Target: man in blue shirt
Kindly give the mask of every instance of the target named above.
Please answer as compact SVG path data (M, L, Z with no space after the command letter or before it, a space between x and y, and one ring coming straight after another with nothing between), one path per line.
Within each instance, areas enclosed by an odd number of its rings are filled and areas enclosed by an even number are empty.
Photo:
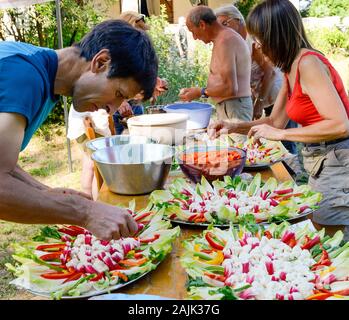
M113 115L123 100L141 96L145 101L152 96L156 83L158 63L154 49L147 35L133 28L125 22L118 20L108 20L98 25L79 42L74 46L55 51L51 49L36 47L29 44L12 42L0 42L0 148L2 152L0 160L0 219L21 223L54 224L74 224L87 228L98 237L104 239L116 239L134 234L137 230L137 225L126 210L102 203L91 201L87 195L70 189L55 189L41 184L17 166L19 152L25 148L34 133L46 118L58 100L59 95L72 96L75 110L80 112L97 110L103 108Z

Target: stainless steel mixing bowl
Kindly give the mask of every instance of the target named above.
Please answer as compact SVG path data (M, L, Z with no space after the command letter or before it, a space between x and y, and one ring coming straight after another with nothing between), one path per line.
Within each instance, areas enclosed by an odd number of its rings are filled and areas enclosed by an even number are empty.
M146 194L158 189L162 189L169 173L174 153L174 149L170 145L154 144L126 144L102 149L95 151L91 157L95 162L102 176L110 191L120 194L127 195L135 195Z
M92 155L92 153L100 149L103 149L108 147L112 147L117 145L136 144L156 143L155 141L151 139L144 136L140 136L120 135L113 135L115 136L96 138L98 139L91 140L86 143L86 147L89 154Z

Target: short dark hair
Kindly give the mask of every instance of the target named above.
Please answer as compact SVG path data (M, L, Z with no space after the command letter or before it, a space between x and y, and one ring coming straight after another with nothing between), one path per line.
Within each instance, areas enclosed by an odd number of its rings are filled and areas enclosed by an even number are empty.
M191 10L189 14L189 18L192 23L198 28L201 20L210 25L214 22L217 21L217 17L212 9L206 6L201 6L201 5Z
M254 8L247 17L247 29L250 35L255 36L261 43L263 52L272 62L276 66L286 73L290 72L292 64L301 49L304 48L314 50L307 38L300 14L291 2L287 0L265 0Z
M81 56L90 61L101 49L108 49L111 57L111 64L108 78L126 78L131 77L139 84L144 92L144 101L152 97L156 83L158 71L158 59L151 41L147 34L142 31L136 29L126 22L119 20L107 20L97 25L87 34L75 46L79 48L81 52Z

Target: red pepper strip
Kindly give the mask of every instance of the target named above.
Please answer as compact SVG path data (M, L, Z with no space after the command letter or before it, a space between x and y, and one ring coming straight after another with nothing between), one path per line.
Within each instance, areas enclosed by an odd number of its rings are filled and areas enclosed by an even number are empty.
M200 250L200 252L207 253L207 254L211 254L211 253L215 251L213 250L209 250L204 249Z
M36 250L43 251L51 252L52 251L63 251L61 250L65 248L65 243L54 243L56 244L39 245L36 249Z
M326 266L330 266L331 264L332 263L328 260L329 261L325 261L325 263L321 264L316 264L312 266L311 271L316 271L325 267Z
M89 280L93 282L94 282L98 281L104 277L104 273L103 272L98 274L93 278Z
M47 254L40 256L40 259L44 261L48 261L60 259L60 255L62 254L62 251L58 251L60 252L56 252Z
M72 225L68 225L70 226L65 226L68 228L74 230L78 232L80 232L80 234L84 234L86 231L87 230L78 226Z
M85 275L81 272L76 272L78 273L74 274L70 277L66 279L63 283L69 282L71 281L78 280L81 276ZM91 280L92 282L92 279Z
M292 192L293 192L293 188L288 188L290 189L278 190L274 190L274 193L278 195L283 195L288 194Z
M158 239L159 239L160 235L159 234L155 234L153 238L145 239L140 239L140 242L143 243L150 243Z
M192 221L200 214L195 214L191 215L188 219L188 221Z
M225 242L219 241L219 239L211 232L207 232L205 235L205 237L207 241L210 245L213 248L219 250L223 250L224 248L224 243ZM223 243L223 245L220 243Z
M326 250L324 250L323 249L322 254L318 262L312 266L311 270L314 271L320 269L325 266L330 266L332 264L328 254Z
M310 296L305 299L307 300L324 300L333 295L333 293L317 293L319 294L315 294Z
M139 216L135 218L135 221L139 221L148 216L152 214L154 212L147 212L145 213L144 213Z
M47 279L54 279L56 280L61 279L65 279L70 277L74 274L76 273L75 269L74 271L70 271L66 272L67 271L61 272L51 272L42 274L41 277Z
M273 197L273 198L278 200L279 201L284 201L289 199L293 197L299 197L305 195L302 193L294 193L296 194L291 194L283 196L279 196L281 195L277 196Z
M143 258L143 254L141 253L135 253L134 256L135 259L139 259Z
M337 295L348 296L349 294L349 289L342 289L344 290L341 290L337 291L331 293Z
M225 281L225 277L222 275L218 275L206 272L204 272L204 276L205 275L210 278L215 280L223 282Z
M323 249L322 254L320 258L320 259L317 264L321 264L324 265L324 264L329 262L330 263L329 266L331 263L331 262L327 251Z
M82 233L77 231L78 230L74 230L67 228L62 228L57 230L59 231L59 232L67 234L73 237L75 237L80 234Z
M320 242L320 237L318 236L317 235L314 239L310 240L308 236L307 239L306 237L307 241L301 248L302 250L306 249L308 250L310 249Z
M264 233L264 237L265 236L269 239L273 238L273 237L270 231L265 231Z
M206 222L206 218L204 217L197 217L199 218L195 218L194 221L195 223L199 223Z
M172 214L169 218L169 219L173 219L177 218L177 215L176 214Z
M297 242L295 238L294 238L290 239L290 241L288 243L288 244L292 249L297 243Z

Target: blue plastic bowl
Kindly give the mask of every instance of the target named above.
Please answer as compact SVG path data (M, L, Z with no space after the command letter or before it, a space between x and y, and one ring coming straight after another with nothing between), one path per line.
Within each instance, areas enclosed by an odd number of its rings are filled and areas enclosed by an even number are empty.
M213 109L213 107L211 104L198 102L188 102L184 103L177 103L168 105L163 108L166 112L171 113L182 113L186 114L190 117L187 122L187 129L191 130L196 129L200 129L205 128L208 126Z

